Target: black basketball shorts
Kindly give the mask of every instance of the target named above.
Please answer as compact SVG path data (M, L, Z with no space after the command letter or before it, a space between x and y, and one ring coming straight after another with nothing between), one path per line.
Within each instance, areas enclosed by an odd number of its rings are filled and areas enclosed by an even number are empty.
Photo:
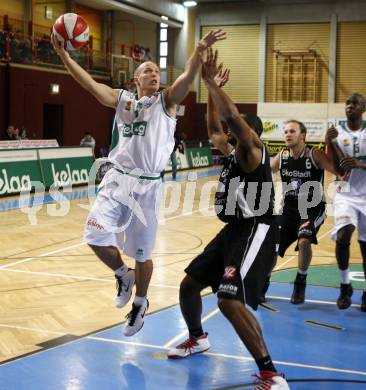
M211 287L213 291L219 298L236 299L248 304L254 309L257 309L259 298L267 276L271 272L276 255L276 234L277 224L274 217L267 220L251 218L247 220L228 223L206 247L203 252L196 257L185 270L188 275L201 284Z
M317 244L317 233L324 222L326 218L325 203L320 203L322 204L308 210L308 219L301 219L300 213L296 207L290 207L285 205L282 215L280 218L280 240L278 253L280 257L284 257L284 255L289 246L300 238L308 238L312 244ZM295 250L299 250L297 244Z

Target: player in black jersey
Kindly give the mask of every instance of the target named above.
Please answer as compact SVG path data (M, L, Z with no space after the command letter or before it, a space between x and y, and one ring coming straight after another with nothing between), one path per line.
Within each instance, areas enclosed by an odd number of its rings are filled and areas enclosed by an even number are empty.
M206 247L202 253L195 258L185 270L187 274L180 285L180 302L182 313L189 331L189 339L168 352L168 358L183 358L192 354L206 351L210 346L207 333L203 331L201 322L202 304L200 292L209 285L217 295L219 308L232 325L240 338L254 358L260 371L261 386L285 390L289 388L282 374L277 372L267 350L259 323L244 304L248 304L256 310L263 285L270 269L275 255L275 220L273 216L274 191L268 154L259 137L263 129L260 119L255 116L242 117L233 103L221 88L228 80L228 71L223 71L216 65L217 54L209 50L202 69L202 75L209 94L207 109L209 138L227 156L220 178L215 200L215 207L218 217L227 224ZM224 118L236 141L235 149L229 143L229 137L224 133L219 117Z
M285 125L284 131L286 148L274 157L271 163L273 173L280 171L283 187L283 207L282 211L279 249L278 254L283 257L287 249L293 242L297 241L296 250L298 250L298 270L295 280L291 303L298 304L304 303L307 273L312 257L312 251L311 244L317 244L317 233L326 218L325 205L323 194L323 187L324 169L334 173L334 168L331 159L320 149L307 146L305 142L307 129L302 122L295 120L288 120Z

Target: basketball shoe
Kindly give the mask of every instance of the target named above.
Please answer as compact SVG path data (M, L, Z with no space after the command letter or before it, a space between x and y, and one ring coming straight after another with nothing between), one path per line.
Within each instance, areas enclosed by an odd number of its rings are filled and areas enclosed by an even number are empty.
M306 276L298 274L297 275L294 284L293 293L291 297L291 303L294 304L300 304L304 303L305 299L306 280Z
M210 348L210 344L208 338L208 333L204 333L203 335L197 338L190 335L188 339L174 348L168 351L168 358L173 359L181 359L193 354L205 352Z
M144 323L144 318L145 314L148 309L149 305L149 303L147 299L146 298L143 304L139 306L134 303L132 305L132 309L127 315L127 320L125 324L124 331L123 330L124 335L129 337L134 335L135 334L143 327Z
M353 289L351 284L345 284L341 283L340 286L340 294L337 300L337 305L339 309L347 309L351 304L352 303L351 298L353 294Z
M121 308L125 306L131 298L132 292L133 287L135 283L135 273L134 269L129 268L127 272L122 277L115 275L116 281L116 285L117 295L115 299L115 305L117 308Z
M286 380L283 375L283 374L275 372L267 371L261 371L259 376L257 376L258 379L260 383L255 388L255 390L289 390L290 388Z

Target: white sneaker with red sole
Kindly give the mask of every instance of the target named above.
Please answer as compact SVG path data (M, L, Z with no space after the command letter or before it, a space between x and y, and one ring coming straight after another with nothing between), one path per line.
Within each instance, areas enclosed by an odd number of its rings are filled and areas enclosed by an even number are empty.
M176 347L168 351L168 358L173 359L180 359L194 354L206 352L210 348L210 344L208 338L208 333L204 333L203 335L197 338L190 336L187 340L180 344Z
M290 388L286 380L283 375L283 374L275 372L269 371L261 371L259 376L257 377L260 383L255 387L255 390L289 390Z

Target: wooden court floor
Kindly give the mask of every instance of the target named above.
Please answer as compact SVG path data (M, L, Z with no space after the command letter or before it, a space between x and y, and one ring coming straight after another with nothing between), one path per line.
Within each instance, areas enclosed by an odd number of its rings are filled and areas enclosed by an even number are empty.
M58 205L38 206L31 219L25 209L0 212L1 251L0 262L0 363L40 349L57 338L70 335L81 336L122 322L130 308L116 309L114 305L115 286L113 273L103 265L82 241L83 226L88 212L89 199L71 200L69 212ZM178 303L178 291L180 282L184 274L184 269L224 225L213 214L212 205L217 176L208 176L194 181L173 183L166 182L166 195L157 239L153 254L154 271L149 292L150 312ZM328 217L318 234L319 244L313 248L313 264L335 264L334 244L331 240L332 218ZM284 258L278 260L276 269L296 267L297 257L292 246ZM360 262L359 249L355 237L351 249L351 262ZM171 200L179 191L181 195L176 209ZM133 266L133 260L124 257L128 265ZM327 183L332 181L333 177L327 177Z

